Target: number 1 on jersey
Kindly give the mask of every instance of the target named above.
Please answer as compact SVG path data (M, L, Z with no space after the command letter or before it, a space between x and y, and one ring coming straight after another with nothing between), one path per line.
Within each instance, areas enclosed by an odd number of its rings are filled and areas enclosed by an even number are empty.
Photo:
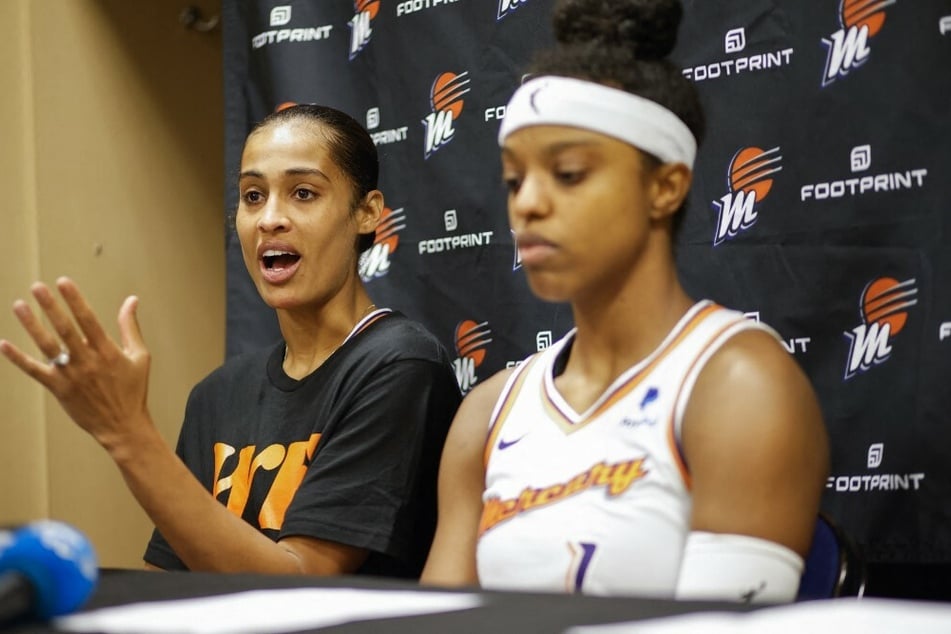
M581 542L573 543L569 542L568 547L571 553L572 557L571 563L566 580L566 590L572 592L581 593L585 577L597 546L593 543L587 542Z

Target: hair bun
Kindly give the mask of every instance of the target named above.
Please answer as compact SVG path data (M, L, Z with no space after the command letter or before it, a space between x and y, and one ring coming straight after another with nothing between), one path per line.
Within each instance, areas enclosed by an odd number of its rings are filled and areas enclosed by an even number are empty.
M561 0L556 6L553 17L554 34L557 41L563 45L587 45L616 46L628 48L641 60L658 60L667 57L673 49L676 42L677 31L683 12L680 0Z

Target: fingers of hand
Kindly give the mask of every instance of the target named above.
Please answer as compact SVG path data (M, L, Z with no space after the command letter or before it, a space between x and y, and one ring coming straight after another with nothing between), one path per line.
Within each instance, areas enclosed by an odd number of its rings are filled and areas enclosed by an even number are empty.
M33 359L7 341L2 352L27 374L51 388L56 387L60 391L82 376L114 370L125 361L123 352L103 329L98 319L74 282L66 277L57 279L56 286L64 301L59 300L46 284L35 283L30 291L47 319L41 319L40 313L23 300L14 302L13 312L41 352L42 359ZM128 361L139 357L147 363L148 354L142 342L135 316L136 298L130 297L124 303L119 316L124 340L130 341Z
M119 326L123 348L130 354L139 355L148 353L143 339L137 317L138 298L134 296L129 296L124 302L119 311Z
M89 346L101 352L112 347L113 343L105 332L95 314L73 281L64 277L57 280L57 287L64 300L74 317Z
M59 342L56 338L41 322L27 303L21 300L17 300L14 304L13 311L21 324L44 356L49 359L55 357L60 354L62 350Z
M56 369L47 364L42 363L25 354L14 345L8 341L2 340L0 343L0 351L5 357L29 376L47 387L51 387Z
M31 289L34 297L58 336L69 351L75 356L82 350L84 341L82 336L71 318L66 311L55 298L49 288L45 284L37 283ZM40 348L51 357L59 353L59 349L52 355L44 348Z

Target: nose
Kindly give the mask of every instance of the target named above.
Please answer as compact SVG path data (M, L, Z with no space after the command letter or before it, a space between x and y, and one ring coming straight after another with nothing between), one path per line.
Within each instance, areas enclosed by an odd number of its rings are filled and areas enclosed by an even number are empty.
M530 172L525 175L517 190L510 195L509 202L509 211L512 216L527 218L547 215L551 209L551 203L547 186L544 180L539 174Z
M272 233L286 231L289 226L289 221L284 207L277 196L272 196L267 201L259 213L257 225L260 231L266 233Z

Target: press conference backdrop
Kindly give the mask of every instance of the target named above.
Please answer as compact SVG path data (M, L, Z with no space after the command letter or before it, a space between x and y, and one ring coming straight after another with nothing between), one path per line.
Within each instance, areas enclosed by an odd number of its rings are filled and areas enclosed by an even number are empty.
M713 2L687 0L675 59L700 92L708 117L708 136L700 151L690 203L677 247L683 283L694 297L709 297L772 325L812 380L820 398L832 442L832 468L822 507L851 533L874 563L951 563L951 218L951 3L947 0L737 0ZM500 120L533 52L553 42L549 24L554 0L224 0L227 214L237 203L236 180L243 140L254 123L286 102L316 102L342 109L365 124L380 151L386 217L359 270L377 304L392 306L425 323L453 353L463 391L561 337L573 324L567 306L539 302L528 289L507 221L496 138ZM244 267L234 231L228 233L227 350L231 355L279 338L276 320L258 298Z

